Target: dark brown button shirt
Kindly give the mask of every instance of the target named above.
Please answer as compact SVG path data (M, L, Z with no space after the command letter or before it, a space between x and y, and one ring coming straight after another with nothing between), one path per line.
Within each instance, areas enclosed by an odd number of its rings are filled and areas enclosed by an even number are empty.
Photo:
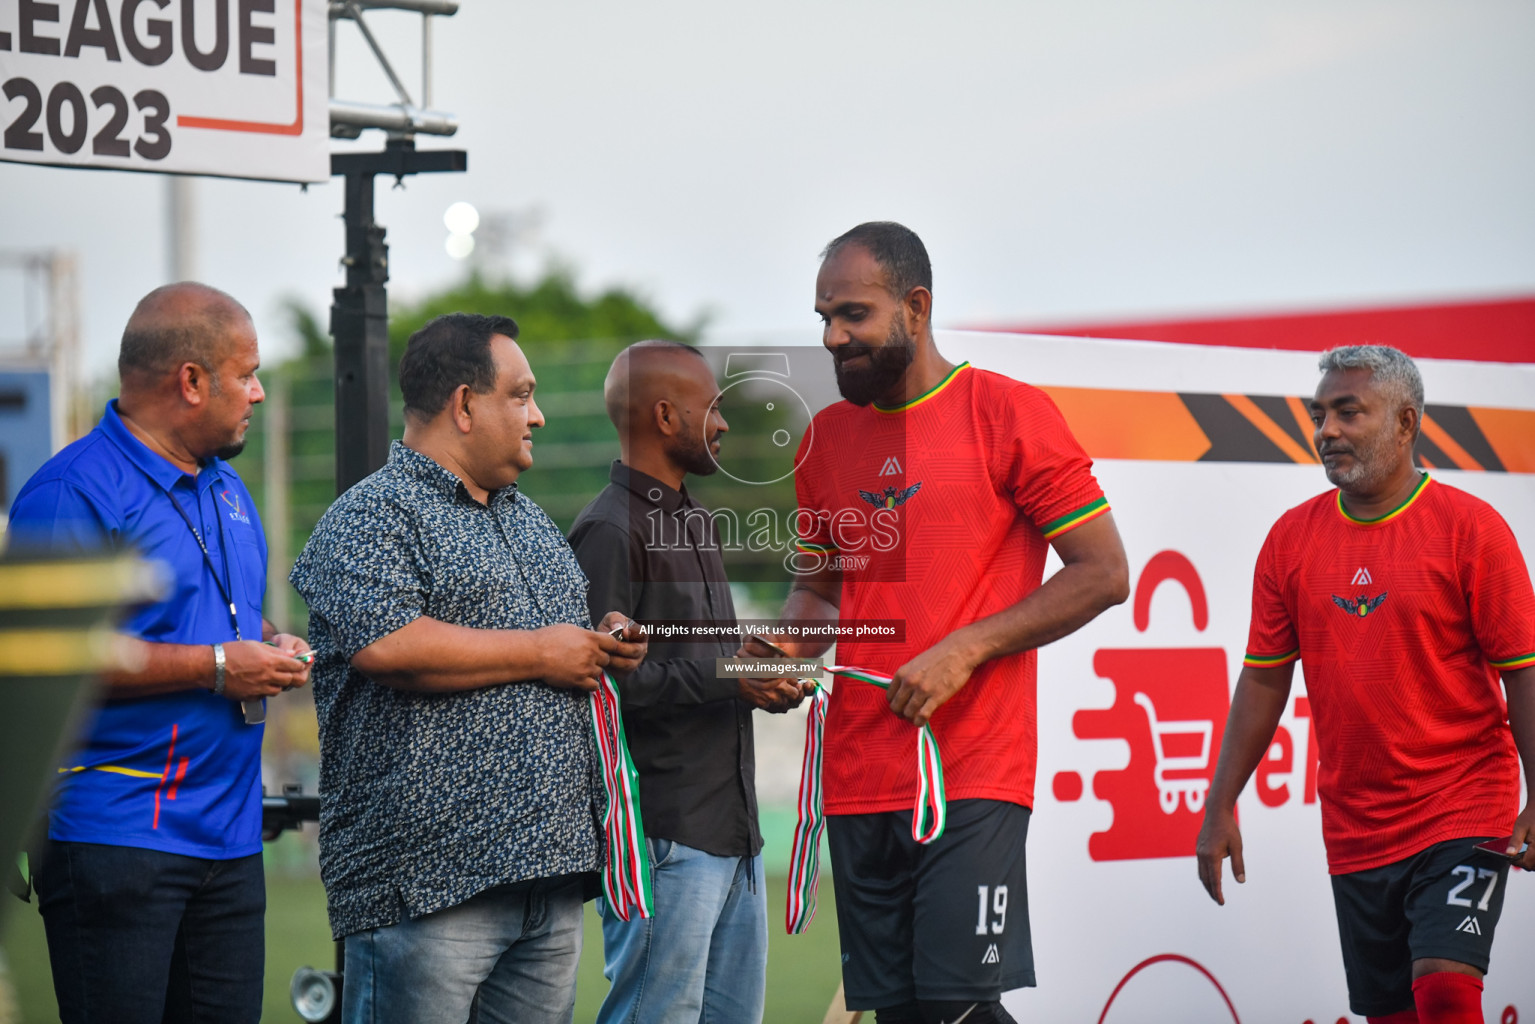
M737 680L715 678L715 658L733 655L740 642L733 632L722 632L716 639L652 639L646 659L635 673L619 680L626 735L640 778L642 814L647 837L667 839L720 856L755 856L762 847L757 815L751 706L737 699ZM588 603L594 622L615 609L638 621L683 620L734 627L736 615L716 534L705 509L683 492L615 461L608 486L578 515L569 538L589 582Z

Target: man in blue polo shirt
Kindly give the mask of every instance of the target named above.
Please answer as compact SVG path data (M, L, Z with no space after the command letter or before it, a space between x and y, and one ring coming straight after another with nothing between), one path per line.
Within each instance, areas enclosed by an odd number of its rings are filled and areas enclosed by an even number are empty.
M267 551L259 517L245 485L225 461L241 451L254 405L262 401L256 333L248 313L234 299L212 288L186 282L157 289L140 301L124 332L119 359L121 391L92 432L55 455L24 485L11 509L12 545L60 550L131 550L165 565L172 582L167 599L137 610L124 625L122 668L105 678L94 722L60 767L60 784L48 816L50 847L35 876L63 1022L259 1022L264 962L264 881L261 862L260 753L264 699L308 681L307 643L276 631L261 617Z

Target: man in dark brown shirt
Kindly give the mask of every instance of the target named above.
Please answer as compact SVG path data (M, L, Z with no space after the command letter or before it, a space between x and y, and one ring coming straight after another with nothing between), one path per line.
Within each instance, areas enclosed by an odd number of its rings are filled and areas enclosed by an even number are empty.
M716 533L708 513L686 494L684 477L712 473L726 423L718 408L719 389L706 361L694 348L655 340L632 346L617 356L604 385L608 412L619 432L622 458L612 466L611 483L579 514L569 538L589 582L589 606L621 610L642 623L668 619L720 626L717 636L686 640L652 639L647 661L619 682L626 735L638 771L645 830L653 866L654 917L623 921L603 906L605 974L613 984L597 1018L601 1024L681 1020L761 1021L767 947L766 914L754 778L753 707L784 711L801 699L797 683L716 678L715 659L732 656L739 645L735 612Z

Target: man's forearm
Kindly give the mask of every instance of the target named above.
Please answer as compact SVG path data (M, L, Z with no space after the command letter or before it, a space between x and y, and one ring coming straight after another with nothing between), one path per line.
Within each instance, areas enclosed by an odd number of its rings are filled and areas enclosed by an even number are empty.
M1021 601L953 633L946 642L974 668L997 657L1037 648L1075 632L1109 607L1124 601L1129 594L1128 569L1122 544L1111 512L1052 541L1063 563L1062 568Z
M1020 602L975 622L952 634L953 640L971 651L971 659L977 665L998 657L1043 646L1075 632L1107 609L1124 600L1112 575L1093 563L1067 564Z
M102 697L110 699L120 699L158 695L202 688L211 689L214 681L214 656L211 644L191 645L149 642L119 633L113 640L118 667L102 675Z
M791 590L780 616L780 621L804 621L836 623L839 618L839 605L827 596L829 584L823 580L813 584L799 583ZM796 657L817 657L826 652L832 645L832 640L808 640L798 641L785 637L779 637L776 645ZM835 586L840 591L840 581Z
M1262 669L1244 668L1238 680L1222 741L1217 767L1207 800L1208 806L1219 812L1229 811L1271 744L1280 719L1288 702L1293 667L1293 663L1278 668Z
M356 669L382 685L413 692L440 693L481 688L497 684L541 678L547 669L542 652L532 638L532 631L480 629L458 626L423 616L359 651L351 661Z

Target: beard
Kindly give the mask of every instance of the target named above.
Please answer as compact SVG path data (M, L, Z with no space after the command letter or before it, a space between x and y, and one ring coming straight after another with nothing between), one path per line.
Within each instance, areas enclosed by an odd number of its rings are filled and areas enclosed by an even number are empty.
M834 368L838 389L844 399L858 406L867 406L897 384L915 358L915 345L902 320L898 316L893 322L884 345L875 347L853 342L834 352ZM845 360L864 355L869 357L867 366L857 369L845 367Z
M1361 441L1357 446L1340 440L1325 445L1319 455L1345 453L1352 456L1352 465L1346 470L1324 464L1324 471L1330 483L1345 491L1367 494L1376 490L1391 476L1395 468L1396 452L1392 426L1389 421L1378 433Z
M718 433L708 439L704 437L702 430L694 430L691 424L685 424L683 429L677 436L674 446L669 454L686 473L698 476L708 476L716 472L719 467L711 448L712 443L720 438Z
M214 457L226 461L230 460L242 453L246 446L246 442L243 438L239 440L215 449L212 453Z

